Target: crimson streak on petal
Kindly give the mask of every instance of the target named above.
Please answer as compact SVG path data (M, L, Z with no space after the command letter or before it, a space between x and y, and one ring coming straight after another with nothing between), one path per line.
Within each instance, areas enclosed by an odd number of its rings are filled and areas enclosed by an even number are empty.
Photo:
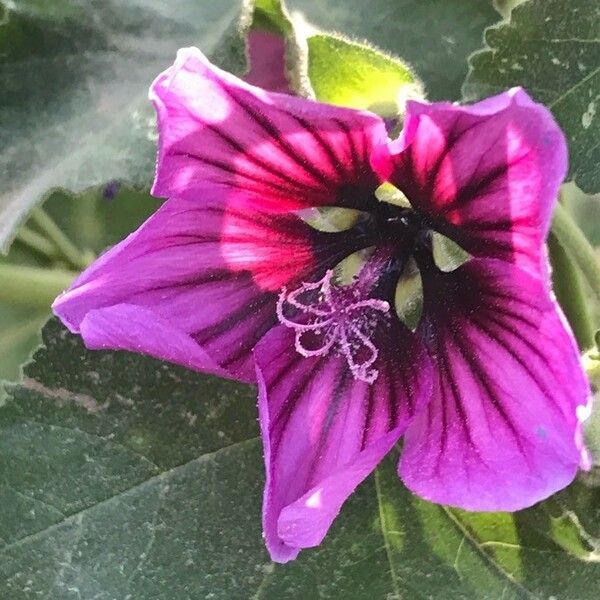
M293 214L266 215L258 211L242 211L238 206L246 202L229 193L227 201L197 202L172 198L134 234L104 255L77 279L69 290L54 302L54 311L73 332L94 332L94 347L133 350L198 369L249 381L255 380L252 350L261 337L277 322L276 309L277 293L281 287L318 274L331 267L350 250L345 234L328 234L315 231ZM103 341L95 321L101 318L104 325L111 316L116 321ZM142 340L160 322L164 336L146 344ZM112 309L117 304L130 315L136 313L136 320L126 320ZM183 355L179 348L184 344L201 350Z
M157 173L152 193L159 196L200 199L207 188L237 189L245 192L248 205L256 204L277 211L327 205L355 206L370 196L381 180L368 163L374 147L386 145L387 133L383 121L373 114L321 104L282 94L264 92L215 67L195 48L180 50L175 65L156 79L151 88L151 98L157 109L160 139Z
M451 238L474 256L496 258L511 262L543 278L547 278L547 266L542 252L559 186L567 171L567 157L564 137L548 110L533 102L523 90L516 89L471 106L458 106L447 103L426 104L409 102L402 138L392 144L394 154L390 162L385 157L376 161L379 171L387 172L391 181L406 193L414 208L431 218L434 227Z

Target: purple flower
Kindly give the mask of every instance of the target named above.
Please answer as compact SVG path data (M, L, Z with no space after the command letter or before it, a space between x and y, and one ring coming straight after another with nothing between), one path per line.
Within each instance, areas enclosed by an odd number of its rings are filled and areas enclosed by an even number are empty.
M142 227L92 265L54 305L55 312L73 332L80 332L89 348L116 348L141 352L207 372L258 384L260 418L267 474L263 518L266 543L274 561L292 560L302 548L319 545L346 498L405 434L399 474L409 488L426 499L474 510L517 510L537 502L567 485L587 460L579 426L589 409L589 391L572 335L552 295L544 245L559 184L565 175L567 157L563 135L547 110L516 89L471 106L409 102L402 137L390 143L383 121L374 114L335 107L256 88L212 66L197 49L181 50L174 66L158 77L150 92L159 117L160 143L154 194L170 198ZM424 298L422 316L414 332L398 317L394 298L408 268L419 268ZM321 231L308 225L307 208L338 207L356 210L354 223L344 231ZM432 231L452 239L472 256L452 272L441 271L432 255ZM335 270L342 259L358 251L368 258L352 282L341 285ZM374 193L383 181L393 184L410 200L410 207L379 201Z

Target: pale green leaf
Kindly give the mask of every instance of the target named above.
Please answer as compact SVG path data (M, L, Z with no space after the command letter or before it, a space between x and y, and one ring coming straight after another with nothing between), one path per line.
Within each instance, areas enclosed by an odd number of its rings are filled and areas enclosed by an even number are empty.
M0 20L0 169L3 175L0 197L0 250L6 250L15 229L33 205L41 201L51 188L61 187L78 192L90 186L117 179L148 187L152 181L156 139L153 112L147 98L148 87L157 74L171 64L179 47L197 45L210 54L237 17L239 6L237 0L223 0L217 3L187 0L166 3L155 0L108 0L101 2L78 0L21 0L17 2L4 0L0 5L5 14Z
M429 99L456 99L466 70L466 56L480 45L482 29L499 18L489 3L472 0L432 0L425 2L418 0L375 0L367 4L356 0L332 2L324 0L288 0L285 4L278 0L258 0L247 4L246 19L256 29L278 33L287 39L288 78L293 88L304 94L310 93L311 83L318 99L361 108L383 106L386 115L396 103L399 86L405 88L407 82L417 85L417 95L421 95L418 83L422 79ZM338 32L343 35L331 35L326 30ZM374 48L382 48L383 55L377 53ZM311 81L305 81L308 74Z
M423 94L422 86L408 65L399 59L385 54L370 46L325 33L318 33L308 37L306 41L308 48L308 77L317 99L330 103L360 109L367 109L387 117L395 117L401 112L406 101L411 98L422 98Z
M483 0L374 0L367 2L360 0L286 0L290 12L300 11L308 22L325 31L335 31L356 40L365 40L387 53L399 57L409 65L423 83L429 100L457 100L460 94L460 86L466 73L466 57L481 45L481 30L499 20L490 1ZM332 69L339 68L339 63L332 63Z

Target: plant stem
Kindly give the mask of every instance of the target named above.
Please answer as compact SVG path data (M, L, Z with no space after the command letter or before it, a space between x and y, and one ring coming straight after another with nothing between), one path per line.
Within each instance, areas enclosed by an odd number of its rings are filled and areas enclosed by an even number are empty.
M48 309L56 297L71 283L78 273L59 269L50 269L8 264L0 264L0 299L16 305L25 305L44 308Z
M51 260L56 258L57 254L57 249L54 244L42 235L32 230L25 226L22 226L18 231L15 237L15 239L47 258Z
M81 270L87 267L87 262L80 251L71 241L49 215L42 208L38 207L31 212L31 217L34 221L44 232L72 267L77 270Z
M552 231L561 245L567 252L581 271L599 303L600 303L600 263L592 247L580 229L569 214L565 207L558 203L553 216Z
M581 350L589 349L594 344L594 328L588 311L587 304L580 274L569 255L558 240L555 235L551 234L548 240L549 253L552 266L552 277L554 289L558 300L572 328Z

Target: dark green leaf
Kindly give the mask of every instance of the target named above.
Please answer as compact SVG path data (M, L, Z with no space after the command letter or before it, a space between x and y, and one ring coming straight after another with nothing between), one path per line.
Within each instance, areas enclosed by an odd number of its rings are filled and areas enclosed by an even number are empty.
M84 351L79 340L52 320L44 331L46 347L37 353L22 385L11 387L8 403L0 409L0 501L0 597L15 600L39 598L76 599L258 599L267 600L423 598L488 600L554 597L563 600L595 600L600 582L600 489L577 484L536 508L514 514L471 514L419 501L404 489L396 477L394 455L351 497L321 548L304 551L296 562L286 565L270 564L261 539L260 516L263 470L257 430L254 388L197 374L133 354Z
M487 30L484 38L488 47L470 58L471 68L463 89L465 99L470 100L483 97L517 85L523 86L537 99L550 108L568 137L570 157L570 176L584 191L600 191L600 145L598 141L600 134L600 3L596 0L530 0L512 9L509 21Z

